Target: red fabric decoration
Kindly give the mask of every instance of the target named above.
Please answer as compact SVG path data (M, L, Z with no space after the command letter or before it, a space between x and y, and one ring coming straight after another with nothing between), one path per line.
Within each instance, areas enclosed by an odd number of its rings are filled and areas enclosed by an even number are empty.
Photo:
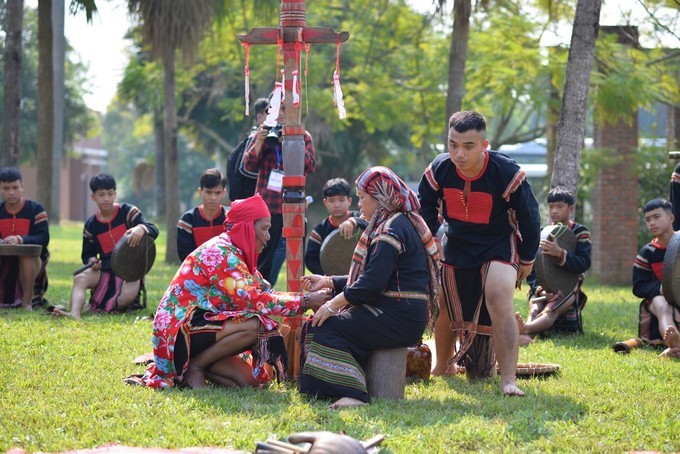
M269 209L259 193L251 197L244 199L237 200L232 203L225 220L225 225L231 225L231 229L228 232L233 244L240 249L244 253L246 264L251 274L254 274L257 269L257 265L258 255L255 251L256 239L254 223L261 219L271 217Z

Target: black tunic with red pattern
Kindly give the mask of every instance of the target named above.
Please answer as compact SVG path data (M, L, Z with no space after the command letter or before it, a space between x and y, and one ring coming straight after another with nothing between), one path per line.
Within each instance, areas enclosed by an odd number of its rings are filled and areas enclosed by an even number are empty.
M651 242L645 245L639 252L634 263L632 281L634 295L640 298L651 301L654 297L661 295L661 287L663 263L667 248L660 245L656 237Z
M111 268L111 255L116 244L123 236L127 230L138 225L143 225L148 235L156 240L159 232L155 225L145 220L140 210L132 205L123 203L115 205L115 213L109 220L102 220L97 213L89 218L85 223L83 234L83 240L81 257L83 264L87 264L90 258L97 257L102 261L100 279L96 287L92 290L90 300L90 310L110 312L117 309L116 299L120 293L123 280L114 274Z
M177 247L179 259L182 261L199 246L208 240L224 232L225 228L224 224L227 208L221 205L221 208L213 219L208 219L203 210L203 205L194 208L184 213L178 222L177 227Z
M21 208L12 214L7 210L5 202L0 203L0 238L17 235L21 236L21 244L38 244L43 246L41 256L43 267L36 279L34 294L42 297L47 285L47 277L44 269L49 253L47 248L49 241L49 231L47 214L43 206L38 202L24 199ZM21 305L22 299L22 293L18 280L18 257L3 257L0 267L0 307L17 307Z
M444 262L455 267L472 268L490 261L500 261L512 264L531 264L534 260L540 238L540 221L538 204L530 186L518 164L505 154L489 150L485 155L484 167L476 177L468 178L459 172L447 152L437 156L427 168L419 185L419 196L421 204L421 214L434 236L439 226L437 209L440 199L442 203L442 215L448 224L444 249Z

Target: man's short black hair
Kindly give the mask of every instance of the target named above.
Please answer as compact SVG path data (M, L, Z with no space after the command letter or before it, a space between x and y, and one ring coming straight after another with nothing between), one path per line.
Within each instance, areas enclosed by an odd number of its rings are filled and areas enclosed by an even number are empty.
M575 198L572 192L567 189L563 187L558 186L550 190L547 197L547 202L550 203L562 202L566 203L571 206L575 204Z
M655 198L646 204L643 209L643 214L654 210L660 208L669 213L672 213L673 208L670 202L664 198Z
M470 130L474 130L479 132L486 131L486 122L483 115L475 111L459 111L452 115L449 120L449 129L453 128L456 132L463 133Z
M18 168L14 167L4 167L0 169L0 182L5 183L9 183L17 181L22 181L22 176Z
M254 103L253 108L254 106L255 115L266 113L267 108L269 104L269 99L267 98L258 98Z
M116 190L116 183L114 177L109 174L101 173L92 177L89 184L91 190L93 194L99 190Z
M324 185L322 191L324 198L336 196L344 196L349 197L351 190L349 183L343 178L334 178L327 181Z
M211 168L206 170L201 174L200 181L200 188L205 189L211 189L221 185L223 189L226 188L226 179L222 173L216 168Z

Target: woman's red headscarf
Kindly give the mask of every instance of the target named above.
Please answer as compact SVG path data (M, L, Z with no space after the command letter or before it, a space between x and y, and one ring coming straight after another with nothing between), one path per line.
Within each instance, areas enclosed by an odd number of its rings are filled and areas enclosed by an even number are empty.
M225 221L225 225L232 225L228 232L233 244L243 252L245 257L245 261L250 273L253 274L257 269L257 265L258 255L255 251L256 239L254 223L259 220L271 216L268 207L262 198L258 193L251 197L234 201L227 213Z

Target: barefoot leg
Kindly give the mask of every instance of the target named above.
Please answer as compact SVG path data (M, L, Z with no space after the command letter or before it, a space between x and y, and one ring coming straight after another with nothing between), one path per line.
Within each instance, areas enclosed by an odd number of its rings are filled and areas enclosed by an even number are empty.
M348 397L343 397L338 400L329 406L329 408L333 409L346 408L360 406L367 405L367 403L360 400Z
M669 326L666 330L663 337L666 344L670 348L680 348L680 333L675 326Z

